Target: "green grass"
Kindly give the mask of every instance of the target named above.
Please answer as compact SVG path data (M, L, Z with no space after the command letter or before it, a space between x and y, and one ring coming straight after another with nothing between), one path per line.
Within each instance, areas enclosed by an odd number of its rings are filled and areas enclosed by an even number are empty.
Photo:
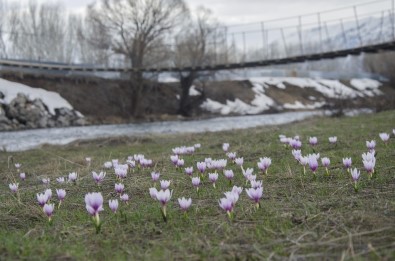
M216 133L149 136L142 138L121 138L78 142L64 147L50 146L35 150L14 153L0 152L0 260L158 260L177 259L186 260L263 259L270 258L275 260L291 258L320 260L325 259L390 260L395 258L395 140L392 133L390 143L386 147L377 135L381 132L390 133L395 126L395 111L391 111L373 115L365 115L353 118L319 118L288 125ZM208 157L217 159L226 157L221 147L223 142L229 142L232 150L244 158L244 167L254 167L254 172L264 184L264 198L261 202L261 208L257 211L244 190L235 208L235 217L231 222L217 202L230 187L221 172L216 190L205 179L198 196L189 178L170 163L171 147L201 143L202 147L193 155L183 157L187 166L193 165L196 172L196 162ZM140 153L154 160L155 167L136 171L125 180L126 192L132 197L128 205L120 204L120 211L114 215L108 207L108 200L116 198L114 191L115 176L111 170L100 188L95 185L90 173L93 169L99 171L104 162L116 158L123 161L130 155ZM315 151L331 159L330 176L325 176L321 166L315 180L309 170L303 177L303 169L293 160L291 149L283 147L278 138L279 133L289 136L300 135L303 142L302 153L306 154L314 152L307 143L308 136L317 136L320 142ZM51 188L65 188L68 194L60 209L55 210L52 226L48 222L36 201L36 193L43 192L45 186L40 182L43 177L51 177ZM150 198L148 190L152 185L149 173L154 170L159 171L162 179L172 179L173 198L168 207L169 218L167 224L162 220L159 203ZM97 234L85 207L84 194L96 191L102 192L105 200L104 210L100 215L103 222L101 233ZM365 140L377 140L377 179L368 180L367 173L363 170L361 154L366 151ZM353 158L353 166L362 170L361 191L355 193L349 176L342 167L342 158L347 156ZM55 182L55 177L64 176L73 171L79 172L79 180L77 185L66 184L60 185ZM259 173L256 164L260 157L272 157L272 165L267 176ZM193 202L186 219L178 208L177 197L191 197ZM232 164L227 164L235 173L234 185L245 186L245 181L239 168ZM8 184L16 180L20 183L21 204L8 188ZM11 163L22 162L22 170L27 173L27 181L19 181L16 170ZM337 146L329 145L328 136L338 136ZM85 156L92 156L92 164L89 168L85 162Z

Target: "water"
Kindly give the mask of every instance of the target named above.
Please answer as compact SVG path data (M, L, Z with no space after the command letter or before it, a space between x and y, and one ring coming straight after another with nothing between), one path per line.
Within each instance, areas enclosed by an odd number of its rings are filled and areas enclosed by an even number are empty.
M306 111L304 112L290 112L274 114L247 116L223 117L204 120L182 121L173 121L135 124L107 125L46 129L28 130L0 133L0 148L6 151L22 151L39 147L44 144L63 145L78 140L85 140L110 137L129 136L141 136L153 134L195 133L208 132L214 132L226 130L251 128L253 127L284 124L309 118L325 114L320 111Z

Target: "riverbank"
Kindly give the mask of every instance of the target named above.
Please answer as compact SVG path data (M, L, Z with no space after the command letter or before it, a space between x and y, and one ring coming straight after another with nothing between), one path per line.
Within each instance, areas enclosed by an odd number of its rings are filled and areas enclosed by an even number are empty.
M294 77L261 77L258 70L253 76L247 77L240 73L228 72L227 76L219 79L211 78L197 80L190 90L188 98L189 117L181 116L178 111L180 102L181 89L178 80L172 77L153 79L147 79L141 101L141 117L133 117L131 100L132 96L132 88L127 81L119 79L106 79L90 76L66 76L30 74L17 74L13 72L2 72L1 77L10 81L19 83L57 93L69 103L75 111L84 115L85 125L134 123L181 120L192 120L223 116L255 115L294 111L306 111L327 109L334 110L369 108L376 112L395 108L395 89L391 83L367 79L357 79L341 80ZM29 128L23 122L19 129ZM9 120L16 118L11 115Z

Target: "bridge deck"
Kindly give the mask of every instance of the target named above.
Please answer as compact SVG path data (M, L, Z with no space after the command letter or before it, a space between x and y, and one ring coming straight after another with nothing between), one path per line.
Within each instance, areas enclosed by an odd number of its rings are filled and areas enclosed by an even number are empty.
M108 68L104 67L82 66L77 64L65 65L61 65L50 63L34 63L17 61L5 60L0 59L0 66L46 70L72 71L103 72L135 72L139 71L146 72L169 72L192 71L207 71L222 70L246 68L259 67L274 65L297 63L308 61L315 61L325 59L331 59L364 53L374 53L391 50L395 50L395 41L389 42L355 48L312 54L275 59L257 61L241 63L220 64L209 66L185 67L177 68L179 67L145 68Z

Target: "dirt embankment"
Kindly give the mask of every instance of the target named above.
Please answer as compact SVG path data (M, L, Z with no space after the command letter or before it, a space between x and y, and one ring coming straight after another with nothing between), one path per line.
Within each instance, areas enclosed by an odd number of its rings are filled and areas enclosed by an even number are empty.
M57 92L64 98L77 110L87 117L90 123L122 123L136 121L131 114L132 108L131 104L132 88L127 81L90 77L72 76L74 77L37 75L9 73L2 72L0 77L10 81L21 83L33 87L37 87ZM306 104L318 102L325 102L325 107L334 106L359 107L370 107L379 110L395 108L395 89L388 84L384 84L379 88L383 95L372 97L361 97L352 99L340 100L325 98L323 94L311 88L302 88L285 83L285 89L270 85L265 90L265 94L275 102L276 106L266 111L267 113L277 111L282 104L298 101ZM168 120L180 118L177 114L179 101L180 89L177 83L165 83L147 82L143 92L144 98L142 104L143 120ZM207 98L222 103L238 99L248 104L256 97L250 81L223 81L221 82L211 82L195 86L202 95L190 96L193 110L192 117L207 117L213 115L199 107ZM349 82L342 82L349 86Z

